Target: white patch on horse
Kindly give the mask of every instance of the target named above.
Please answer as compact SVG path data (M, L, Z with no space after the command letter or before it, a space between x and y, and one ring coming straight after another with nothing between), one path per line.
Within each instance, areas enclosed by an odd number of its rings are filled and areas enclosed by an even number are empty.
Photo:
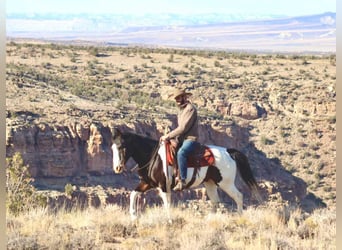
M164 142L161 142L158 152L159 155L161 159L163 166L163 171L165 175L167 180L169 180L171 175L170 176L167 170L166 155L166 147Z
M194 183L191 186L195 187L196 186L200 185L203 181L206 176L208 168L208 166L201 166L203 167L199 167L196 174ZM195 169L193 168L187 168L187 174L186 183L190 182L193 177L193 174Z
M112 145L113 157L113 169L115 169L119 166L120 162L120 155L116 144L115 143Z
M226 150L226 148L214 145L208 145L214 155L215 161L215 166L225 166L223 169L227 168L228 169L233 167L236 168L236 163L232 157L230 156Z
M133 190L130 194L130 206L129 211L131 216L131 220L133 221L137 219L138 218L137 209L138 209L137 206L138 206L137 201L138 196L142 193L140 192L138 192Z

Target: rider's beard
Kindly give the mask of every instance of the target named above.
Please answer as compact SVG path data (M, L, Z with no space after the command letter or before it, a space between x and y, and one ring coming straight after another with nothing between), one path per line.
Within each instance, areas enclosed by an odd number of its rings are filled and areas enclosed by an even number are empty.
M177 102L178 107L180 107L181 108L182 106L183 108L186 103L186 99L184 97L182 98L178 101Z

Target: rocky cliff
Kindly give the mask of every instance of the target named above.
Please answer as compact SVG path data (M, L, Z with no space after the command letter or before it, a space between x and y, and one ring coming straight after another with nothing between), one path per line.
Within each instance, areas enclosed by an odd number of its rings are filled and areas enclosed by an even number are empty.
M125 130L158 139L162 132L156 126L138 121L132 122L129 126L121 124L93 122L89 119L88 121L68 123L63 125L56 125L44 123L8 126L6 140L7 156L11 156L15 152L21 152L25 163L29 165L32 176L36 178L70 177L75 181L79 176L90 175L100 176L113 175L112 164L111 137L111 130L113 126L118 126ZM200 127L200 141L207 144L213 144L238 149L245 153L248 157L257 180L265 197L278 196L283 200L294 201L303 199L306 195L306 185L304 181L292 175L282 167L279 161L267 158L263 153L257 150L249 140L248 127L234 123L221 124L217 123L210 124L203 123ZM133 182L119 182L128 189L132 189L138 181ZM238 176L237 184L244 192L249 193ZM172 121L175 122L175 116Z

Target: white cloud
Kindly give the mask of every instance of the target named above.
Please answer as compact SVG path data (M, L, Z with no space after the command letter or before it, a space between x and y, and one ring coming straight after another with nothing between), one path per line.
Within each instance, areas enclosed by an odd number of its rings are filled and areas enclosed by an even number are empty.
M335 23L335 19L330 16L324 16L326 17L322 17L320 20L321 23L328 25L334 25Z
M279 35L279 37L283 39L290 38L292 36L291 33L287 32L281 32Z

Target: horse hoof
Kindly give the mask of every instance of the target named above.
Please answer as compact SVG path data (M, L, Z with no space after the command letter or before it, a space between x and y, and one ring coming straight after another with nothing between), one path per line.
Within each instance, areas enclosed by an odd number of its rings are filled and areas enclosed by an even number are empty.
M138 217L137 215L131 215L131 220L132 222L137 221Z

